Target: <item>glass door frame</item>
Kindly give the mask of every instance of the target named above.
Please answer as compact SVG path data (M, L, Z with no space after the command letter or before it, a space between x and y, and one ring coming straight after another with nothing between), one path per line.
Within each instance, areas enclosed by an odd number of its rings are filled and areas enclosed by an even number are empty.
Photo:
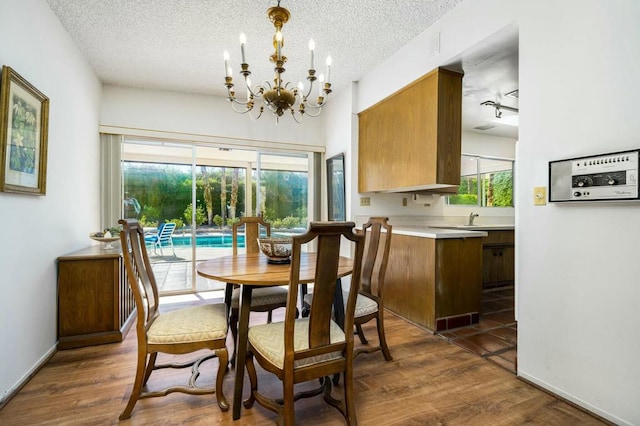
M319 210L321 193L318 188L317 176L321 173L315 167L323 153L314 150L300 151L288 151L281 149L261 149L249 145L247 146L234 146L233 150L238 150L254 152L256 156L256 171L261 170L261 160L264 155L307 157L308 189L307 212L308 222L322 218L314 213ZM120 164L124 161L143 161L139 159L135 160L130 159L124 151L126 144L138 144L172 146L191 149L191 156L190 161L192 184L191 191L191 199L195 206L197 184L196 184L198 161L198 149L202 147L229 150L223 145L217 145L196 142L176 141L170 141L162 139L120 136L121 143L120 156L118 160L120 173L120 218L123 213L122 201L124 193L124 181ZM192 243L191 250L191 281L185 290L165 292L162 295L190 294L198 291L196 270L197 256L197 249L196 244ZM252 181L253 161L248 161L245 165L245 191L244 204L245 212L252 212ZM231 166L231 164L215 158L206 158L219 167ZM196 227L192 226L191 231L192 242L196 237ZM196 208L192 208L192 223L195 223ZM151 158L145 161L161 163L157 158ZM259 200L259 191L256 191L257 200ZM256 188L260 187L259 177ZM188 164L180 162L171 162L178 164ZM237 164L231 167L238 167ZM211 162L206 161L207 165Z

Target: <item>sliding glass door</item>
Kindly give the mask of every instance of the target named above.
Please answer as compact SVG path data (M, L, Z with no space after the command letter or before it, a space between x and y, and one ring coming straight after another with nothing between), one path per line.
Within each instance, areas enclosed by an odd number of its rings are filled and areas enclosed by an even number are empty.
M309 218L308 210L309 198L309 158L305 155L288 155L259 153L259 160L253 173L255 185L259 188L252 202L253 211L263 216L266 221L270 222L274 231L279 234L289 234L304 232L308 226Z
M309 179L309 155L263 154L251 149L232 149L183 143L173 143L127 139L123 144L121 165L122 173L122 217L137 218L143 225L148 236L147 247L161 294L172 294L223 289L225 283L219 283L199 277L195 272L196 262L232 253L231 225L241 217L261 214L270 222L275 234L289 234L302 232L308 227ZM169 239L157 242L158 229L168 222L174 222L176 226Z

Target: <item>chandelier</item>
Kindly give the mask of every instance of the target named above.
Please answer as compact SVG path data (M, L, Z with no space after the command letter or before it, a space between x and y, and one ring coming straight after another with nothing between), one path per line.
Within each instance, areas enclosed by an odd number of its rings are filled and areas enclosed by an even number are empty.
M327 70L326 82L322 73L317 78L314 66L314 53L315 45L313 40L309 40L309 46L311 58L307 78L309 83L307 88L301 81L296 88L289 82L283 83L282 75L285 71L284 65L288 59L283 54L284 38L282 32L282 26L290 19L290 11L280 6L280 0L278 0L278 6L267 9L267 14L276 29L273 38L274 53L270 57L270 61L275 65L274 69L275 73L273 84L266 80L260 84L253 86L249 77L251 73L245 57L246 36L241 32L240 37L241 57L242 61L240 74L244 77L246 89L246 101L239 100L235 94L231 68L229 64L229 51L224 51L225 71L225 83L228 93L228 98L234 111L240 113L248 113L254 119L260 118L266 106L273 114L278 122L279 117L289 111L296 122L300 123L305 114L314 117L319 115L327 97L331 92L330 73L332 60L329 55L326 60ZM250 112L256 107L256 100L261 102L257 115ZM318 80L317 97L312 95L314 83Z

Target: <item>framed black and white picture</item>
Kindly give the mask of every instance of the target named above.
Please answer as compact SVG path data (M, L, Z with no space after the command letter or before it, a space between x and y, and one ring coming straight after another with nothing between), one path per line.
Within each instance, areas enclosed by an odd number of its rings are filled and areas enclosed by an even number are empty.
M328 221L346 221L345 186L345 175L344 156L342 153L327 159L327 174L328 202Z

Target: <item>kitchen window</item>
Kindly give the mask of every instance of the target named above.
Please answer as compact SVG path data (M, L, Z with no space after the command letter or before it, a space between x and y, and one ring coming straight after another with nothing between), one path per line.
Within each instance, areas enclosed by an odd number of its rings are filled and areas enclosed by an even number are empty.
M513 190L514 160L463 154L461 160L461 179L457 194L448 197L448 205L461 205L485 207L513 207Z

